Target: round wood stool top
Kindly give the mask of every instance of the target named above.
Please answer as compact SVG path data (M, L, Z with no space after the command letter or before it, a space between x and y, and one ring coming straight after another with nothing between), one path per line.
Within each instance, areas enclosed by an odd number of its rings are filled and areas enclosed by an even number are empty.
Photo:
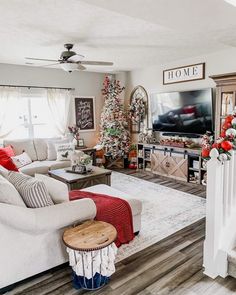
M66 246L74 250L81 251L89 251L98 250L106 247L116 240L117 232L114 226L108 223L101 221L97 221L93 220L91 221L87 221L82 224L72 228L66 229L63 235L63 241Z

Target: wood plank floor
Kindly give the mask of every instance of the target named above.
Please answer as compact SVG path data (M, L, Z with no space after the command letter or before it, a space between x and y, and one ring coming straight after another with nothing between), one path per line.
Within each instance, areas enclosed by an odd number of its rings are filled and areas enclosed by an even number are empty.
M164 295L168 294L183 295L221 295L236 294L236 280L230 277L225 279L219 278L213 280L204 275L202 265L203 245L205 229L205 221L203 219L179 231L157 243L131 256L120 262L116 265L117 271L112 277L110 283L102 289L89 293L95 295ZM26 295L78 295L87 293L86 291L73 289L71 281L71 271L69 267L65 265L61 267L47 272L33 279L28 280L18 286L12 291L6 294L13 295L19 294ZM181 188L185 187L186 191L194 188L185 184ZM200 195L201 193L195 188L195 194ZM153 178L147 179L150 175L145 175L146 179L150 181ZM163 181L163 185L171 183ZM137 173L132 176L139 177Z
M129 175L149 181L155 183L163 185L167 187L171 187L171 188L185 192L199 196L205 198L206 196L206 186L189 183L181 181L178 181L167 177L161 176L156 175L151 172L141 170L127 169L114 169L114 171L120 172Z

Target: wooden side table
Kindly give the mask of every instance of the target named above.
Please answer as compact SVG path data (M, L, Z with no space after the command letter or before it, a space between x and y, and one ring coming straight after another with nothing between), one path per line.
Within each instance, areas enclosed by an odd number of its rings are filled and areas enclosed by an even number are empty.
M87 221L80 225L66 230L63 235L63 242L67 247L67 251L69 255L70 266L73 268L73 284L76 289L96 290L107 284L110 278L111 274L115 272L115 267L114 262L117 249L114 243L117 236L117 232L114 226L106 222L91 220L93 221Z

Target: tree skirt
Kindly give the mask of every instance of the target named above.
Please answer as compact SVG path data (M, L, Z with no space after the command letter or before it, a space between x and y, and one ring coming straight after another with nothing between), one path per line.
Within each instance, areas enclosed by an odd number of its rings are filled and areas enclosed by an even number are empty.
M117 172L112 172L112 187L129 194L142 201L143 205L142 218L142 225L140 233L133 241L126 245L122 245L118 250L116 261L117 262L152 245L166 237L187 226L205 217L205 206L206 200L200 197L163 186Z

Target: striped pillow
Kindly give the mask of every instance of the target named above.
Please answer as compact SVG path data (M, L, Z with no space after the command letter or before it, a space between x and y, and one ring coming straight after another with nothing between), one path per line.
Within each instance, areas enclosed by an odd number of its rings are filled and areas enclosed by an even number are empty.
M10 172L8 176L8 180L13 184L20 194L27 207L32 208L36 208L54 205L52 200L48 192L44 183L30 176L15 172Z

